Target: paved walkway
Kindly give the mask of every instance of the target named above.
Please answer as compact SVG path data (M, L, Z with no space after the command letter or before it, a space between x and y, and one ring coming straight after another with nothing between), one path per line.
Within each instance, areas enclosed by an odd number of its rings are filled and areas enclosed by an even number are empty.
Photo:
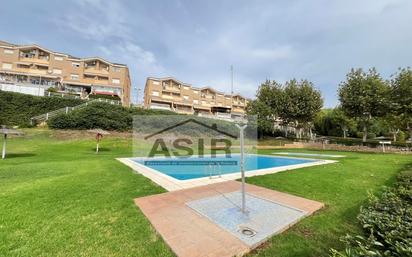
M226 193L237 191L240 189L240 183L236 181L225 182L170 192L135 199L135 203L141 210L164 240L179 257L194 257L198 256L217 257L224 257L239 256L244 254L251 250L247 245L230 233L222 229L211 221L187 206L187 202ZM252 185L247 184L246 189L249 194L302 210L308 212L307 216L312 214L316 211L323 207L322 203L280 192Z

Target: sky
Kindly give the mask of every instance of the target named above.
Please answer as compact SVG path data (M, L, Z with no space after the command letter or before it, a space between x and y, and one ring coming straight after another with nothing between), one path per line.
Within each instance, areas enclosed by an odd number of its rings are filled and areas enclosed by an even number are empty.
M187 0L138 0L68 0L64 1L50 0L2 0L0 11L0 40L18 44L36 43L48 49L81 57L99 56L113 62L127 64L130 70L133 90L132 102L141 101L146 78L171 76L198 87L207 86L229 93L231 81L230 66L234 66L234 91L252 99L259 85L267 79L283 82L293 78L310 80L322 93L326 108L338 105L337 88L351 68L367 68L376 67L383 77L388 78L400 67L410 66L412 61L412 0L406 0L253 0ZM136 90L141 88L139 97Z

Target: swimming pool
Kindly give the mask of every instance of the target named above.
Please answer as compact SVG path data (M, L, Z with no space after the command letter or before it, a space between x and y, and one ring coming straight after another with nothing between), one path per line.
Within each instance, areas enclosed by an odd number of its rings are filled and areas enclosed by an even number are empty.
M230 158L226 158L222 155L216 158L212 158L206 155L205 158L193 157L181 159L182 158L175 158L153 157L154 158L140 157L117 158L117 160L128 166L135 172L144 176L169 191L173 191L190 188L239 179L241 175L239 171L239 154L235 154ZM319 165L323 165L338 162L334 160L323 160L300 157L302 158L255 154L247 154L245 157L245 176L248 177L264 175L301 168Z
M206 156L202 158L198 157L178 158L136 158L131 160L134 162L145 166L164 174L179 180L187 180L215 176L221 176L227 174L238 173L240 170L240 155L236 154L229 157L221 156L212 157L210 156ZM319 160L295 158L261 155L245 155L245 171L246 173L264 169L275 168L308 163L314 162Z

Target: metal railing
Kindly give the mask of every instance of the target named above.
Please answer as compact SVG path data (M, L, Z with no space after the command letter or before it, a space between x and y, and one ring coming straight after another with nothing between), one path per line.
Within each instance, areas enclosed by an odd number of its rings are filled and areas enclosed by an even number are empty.
M71 106L67 106L63 108L62 108L39 115L32 117L30 120L31 125L35 125L40 123L45 122L51 118L56 116L60 114L68 114L68 113L85 107L92 103L99 102L104 102L112 104L119 104L119 101L110 100L108 99L103 99L100 98L96 99L90 100L82 104L75 106L69 107Z

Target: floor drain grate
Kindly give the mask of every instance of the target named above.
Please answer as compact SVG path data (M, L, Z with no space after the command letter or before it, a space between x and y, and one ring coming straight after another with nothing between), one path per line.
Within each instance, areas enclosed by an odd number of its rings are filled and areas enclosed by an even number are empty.
M238 233L239 232L243 235L245 236L252 237L256 235L257 233L256 231L248 227L239 227Z

